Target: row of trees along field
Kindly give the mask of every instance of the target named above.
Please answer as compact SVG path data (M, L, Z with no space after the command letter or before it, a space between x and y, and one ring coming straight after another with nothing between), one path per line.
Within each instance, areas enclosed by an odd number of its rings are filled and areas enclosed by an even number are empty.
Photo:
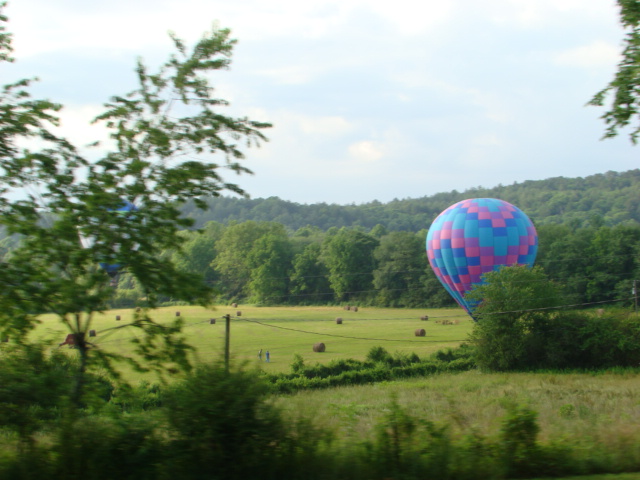
M345 302L388 307L443 307L455 305L429 267L425 252L425 230L416 233L404 231L389 231L380 224L368 231L363 228L331 228L325 231L309 226L290 232L281 223L248 221L226 225L209 221L201 231L183 230L180 234L183 238L181 249L165 250L163 256L177 265L178 270L188 277L203 277L218 293L220 301L242 301L267 305L306 305ZM564 305L577 305L601 302L631 306L634 280L640 279L640 225L603 226L595 223L585 227L573 228L569 225L547 224L538 227L540 248L537 263L553 281L563 286ZM130 275L123 275L112 303L113 308L133 306L144 296L144 292ZM11 251L13 240L6 237L0 244L4 255ZM179 300L170 296L161 296L162 303Z

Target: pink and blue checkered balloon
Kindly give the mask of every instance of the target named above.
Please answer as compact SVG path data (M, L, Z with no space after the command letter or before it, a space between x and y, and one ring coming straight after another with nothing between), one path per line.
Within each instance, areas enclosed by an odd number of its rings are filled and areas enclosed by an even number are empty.
M125 216L129 215L133 212L136 212L138 209L135 205L127 201L124 201L122 206L113 211L118 215ZM122 269L123 265L119 264L111 264L104 262L99 263L100 267L104 270L111 276L117 275L118 271Z
M523 265L533 266L538 247L538 238L534 225L524 212L506 201L491 198L465 199L449 207L438 216L432 224L428 232L426 242L427 255L432 268L439 280L460 306L472 316L474 304L465 299L465 294L471 290L474 285L483 283L483 274L496 270L502 266Z

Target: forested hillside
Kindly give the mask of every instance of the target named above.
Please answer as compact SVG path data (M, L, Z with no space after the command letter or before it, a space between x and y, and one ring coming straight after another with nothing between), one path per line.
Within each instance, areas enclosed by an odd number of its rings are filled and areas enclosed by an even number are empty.
M565 305L608 304L633 304L631 293L634 282L640 278L640 169L624 173L611 172L582 179L552 179L509 186L440 194L415 200L398 200L387 204L373 203L358 206L318 205L300 205L273 198L265 200L243 200L224 198L210 200L212 210L198 215L198 224L205 222L201 232L182 231L181 251L165 250L162 257L172 259L179 271L195 278L203 276L209 285L215 287L221 301L247 301L264 305L298 305L344 303L399 307L438 307L455 305L429 266L425 252L425 240L427 229L437 214L451 204L465 197L498 197L519 205L537 224L539 239L537 265L562 286ZM111 306L132 306L146 296L140 285L124 274ZM0 259L8 257L17 242L16 236L0 239ZM162 302L172 302L177 299L165 296Z
M429 226L437 214L450 205L465 198L488 197L500 198L514 204L527 213L536 225L551 224L569 224L575 227L591 224L612 226L622 223L640 223L640 169L623 172L609 172L582 178L570 178L560 177L489 188L478 187L462 192L453 191L414 199L397 199L387 203L375 201L361 205L311 204L300 204L275 197L264 199L248 199L221 197L208 200L209 210L201 212L191 204L184 207L184 214L196 220L196 227L202 227L208 220L227 224L231 221L243 222L247 220L279 222L290 230L296 230L307 225L317 226L324 231L332 227L350 227L359 226L370 229L379 223L391 231L403 230L416 232Z

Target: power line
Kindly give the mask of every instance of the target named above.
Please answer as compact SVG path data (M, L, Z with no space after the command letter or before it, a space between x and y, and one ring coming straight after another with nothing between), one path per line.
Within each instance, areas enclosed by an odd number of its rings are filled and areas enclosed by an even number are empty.
M236 317L234 319L267 327L312 335L370 341L413 343L441 343L462 342L467 341L458 339L450 340L441 339L427 340L417 340L363 337L309 331L305 330L282 326L244 317ZM593 302L588 302L547 307L541 307L529 309L524 309L508 311L492 312L484 315L495 315L506 314L525 313L583 307L616 303L624 301L629 301L633 297ZM357 322L374 321L415 320L415 317L385 318L351 318ZM448 315L430 315L429 320L459 317L466 317L466 313L461 312ZM117 330L133 326L135 324L131 323L130 324L120 325L103 330L100 333L107 331L115 332ZM209 323L209 320L184 324L182 329L186 329ZM106 343L128 341L134 337L129 337L97 342L93 342L99 345Z
M451 342L461 342L465 340L426 340L422 341L418 340L388 339L348 336L344 335L314 332L297 329L269 324L255 320L251 320L244 318L239 318L241 320L261 325L267 327L292 331L300 333L330 337L344 338L349 339L364 340L388 342L423 343L432 343L436 342L440 343Z
M630 299L618 299L614 300L610 300L584 303L570 305L566 305L545 307L507 311L491 312L484 315L495 315L517 313L527 313L532 312L554 310L570 308L574 308L588 306L601 305L609 303L615 303L623 301L627 301Z

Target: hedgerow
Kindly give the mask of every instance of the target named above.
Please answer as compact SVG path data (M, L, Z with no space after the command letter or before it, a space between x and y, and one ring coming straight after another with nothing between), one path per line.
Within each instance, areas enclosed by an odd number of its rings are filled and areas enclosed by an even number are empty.
M264 375L276 393L293 393L301 390L330 388L340 386L360 385L406 378L464 371L476 368L471 349L464 345L458 348L439 352L426 359L421 359L414 353L409 355L398 353L391 355L383 347L373 347L367 356L367 360L361 361L352 359L336 360L324 365L318 364L311 366L305 366L300 356L296 356L292 365L292 373L287 373Z

